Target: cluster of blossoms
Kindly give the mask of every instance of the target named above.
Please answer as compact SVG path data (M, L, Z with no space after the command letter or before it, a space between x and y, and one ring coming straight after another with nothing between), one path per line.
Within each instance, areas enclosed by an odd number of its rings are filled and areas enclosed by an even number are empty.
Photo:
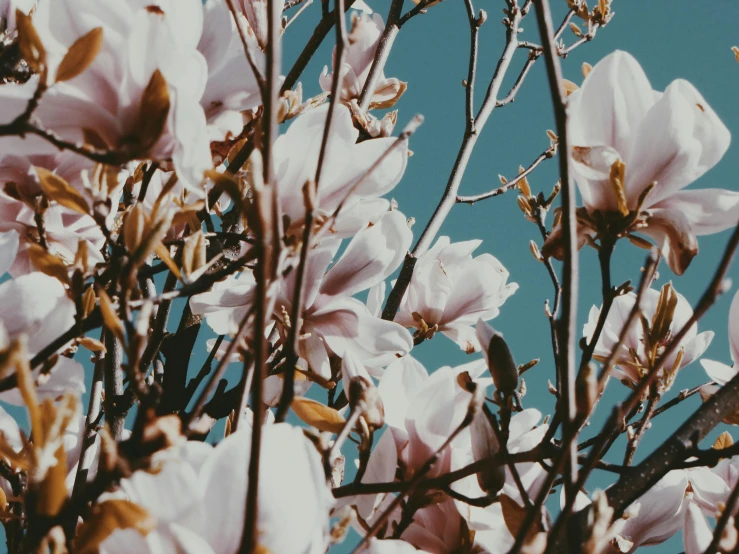
M714 339L670 281L657 290L654 264L645 270L641 288L605 286L602 308L593 307L583 331L583 367L567 391L561 315L550 313L558 388L552 417L524 404L524 373L539 360L518 365L502 334L490 325L518 289L501 261L480 249L484 241L451 242L434 219L414 244L413 221L391 196L409 165L409 140L419 120L394 133L399 111L375 112L395 106L408 84L384 73L388 50L401 26L435 4L424 0L402 16L393 0L389 26L362 1L350 2L351 29L334 50L330 66L311 78L318 95L305 99L298 78L345 3L324 6L322 22L292 71L279 75L279 46L307 2L288 21L282 14L302 3L271 0L0 0L0 403L0 481L0 512L9 552L321 554L358 533L357 551L375 554L545 552L574 511L588 518L580 544L587 553L631 552L641 546L661 543L682 529L687 554L701 554L715 540L707 518L716 518L721 549L735 549L739 458L725 433L708 455L695 447L622 504L614 503L642 436L682 369L699 359ZM621 237L651 250L680 276L698 253L697 236L724 231L739 221L739 193L720 189L682 190L718 163L729 146L729 131L694 87L681 79L656 93L632 56L618 50L587 70L582 86L567 86L569 162L584 204L575 214L578 245L591 244L607 262ZM555 196L532 195L524 169L517 182L524 217L538 224L545 243L531 250L545 264L562 296L552 259L572 256L563 241L567 216L557 211L550 230L545 219ZM618 421L595 438L588 463L565 455L593 414L611 375L623 382L634 398ZM588 492L567 476L567 465L599 470L600 437L613 442L622 431L630 436L621 478L610 490ZM460 160L492 110L509 102L544 47L535 46L508 100L495 98L504 74L496 70L489 98L468 127ZM427 371L415 349L438 334L472 361ZM701 359L711 381L696 391L709 406L735 387L736 368ZM577 17L589 27L588 40L614 16L608 0L589 10L583 1L570 0L567 21ZM518 26L533 4L506 0L507 49L517 47ZM219 336L207 342L207 362L195 373L188 366L201 328ZM730 313L731 359L739 357L739 295ZM551 514L542 506L562 474L562 514ZM487 16L468 11L474 42ZM457 162L448 189L455 195L466 161ZM183 307L179 326L167 325L175 305ZM739 423L739 415L716 409L721 421ZM90 372L74 355L92 352ZM555 156L558 138L551 132L552 145L541 159ZM472 83L466 83L469 112L474 105ZM643 405L642 421L630 422Z

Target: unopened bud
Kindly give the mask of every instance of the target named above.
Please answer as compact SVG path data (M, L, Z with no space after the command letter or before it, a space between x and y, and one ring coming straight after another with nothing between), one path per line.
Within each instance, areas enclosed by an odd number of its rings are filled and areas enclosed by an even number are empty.
M502 335L494 330L490 325L480 319L477 323L476 330L476 336L481 345L483 354L497 390L503 393L512 393L516 391L519 376L517 366L510 351Z
M479 12L478 18L476 19L476 23L478 27L482 26L485 22L487 18L487 13L482 8Z
M372 430L381 428L384 424L384 407L381 398L377 389L373 384L362 377L359 376L352 379L349 386L348 394L350 406L352 410L361 405L364 409L363 417L366 422L368 427Z
M364 418L368 426L373 430L382 427L384 423L384 409L381 398L363 364L351 351L347 350L342 361L342 381L351 410L362 409Z
M544 260L543 259L539 250L538 246L535 241L531 240L530 243L530 250L532 254L537 261L541 262Z
M595 375L592 364L588 364L578 376L576 382L576 398L578 417L584 421L590 414L594 406L598 396L598 381Z
M582 35L582 31L580 29L575 23L571 22L569 25L571 30L576 37L580 38L584 35Z
M494 459L500 450L500 444L492 423L485 412L478 414L474 419L470 428L473 459L477 461L485 460L488 462L476 475L480 488L489 495L493 495L502 489L505 482L505 468L501 463L496 463Z

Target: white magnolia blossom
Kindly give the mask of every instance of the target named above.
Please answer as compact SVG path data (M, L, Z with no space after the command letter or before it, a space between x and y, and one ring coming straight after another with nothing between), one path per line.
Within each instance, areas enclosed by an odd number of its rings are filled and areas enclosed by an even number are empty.
M304 337L300 342L300 355L309 365L312 371L327 379L331 376L330 355L343 356L346 350L351 350L368 368L382 368L399 356L407 354L413 346L411 336L401 325L378 318L361 302L352 296L387 278L400 264L412 240L412 235L403 215L398 210L384 213L377 223L360 231L349 243L342 256L328 269L339 247L339 241L331 239L325 241L314 250L308 260L305 277L303 325L301 332ZM254 299L254 283L252 274L245 274L217 286L210 292L194 296L190 303L194 313L203 314L217 333L232 335ZM294 270L281 284L275 306L275 315L286 326L285 316L291 313L296 274Z
M118 2L79 0L41 2L32 18L46 49L50 88L45 92L34 114L42 126L73 142L86 142L97 147L130 152L135 157L147 154L155 158L172 159L179 177L196 193L204 171L212 167L209 140L222 140L226 132L239 132L240 110L253 109L260 103L253 76L233 36L232 22L222 2L211 2L205 8L200 0L162 0L144 5L133 0ZM54 84L56 72L69 47L78 39L98 27L102 28L102 49L82 75ZM157 69L166 83L170 106L162 136L142 136L139 132L150 127L155 116L141 100ZM33 77L27 84L1 87L1 117L6 123L22 113L38 85L38 77ZM2 139L7 152L54 152L55 148L35 136L21 140L13 138Z
M475 531L475 542L489 552L507 551L513 546L515 539L506 525L500 503L494 503L485 508L472 506L460 501L455 501L457 508L466 521L469 529ZM548 425L540 423L542 415L538 410L531 408L513 415L510 422L507 446L509 454L530 451L541 442L548 429ZM532 499L536 496L547 473L540 464L533 462L516 463L516 468L524 488ZM468 465L474 461L472 454L474 440L480 440L468 429L455 441L452 462L452 470L459 469ZM454 491L471 498L481 498L487 495L480 487L475 474L455 482L452 486ZM505 483L500 491L522 506L524 501L521 496L510 469L505 467Z
M74 302L68 297L64 287L57 279L38 272L34 272L0 284L0 352L6 349L12 341L25 337L27 352L32 356L58 338L60 334L74 325L76 310ZM85 392L84 369L80 363L60 355L56 363L47 374L39 378L37 392L40 398L49 398L54 399L69 391L81 394ZM11 253L18 243L6 243L1 245L3 249L7 248L0 259L0 276L8 270L7 262L15 257ZM24 402L17 388L0 393L0 400L21 406ZM41 367L33 373L37 378L40 374Z
M730 347L730 356L733 363L731 366L712 360L702 359L701 363L709 377L718 385L722 386L729 382L736 374L739 369L736 363L739 358L739 292L735 294L730 307L728 326L728 331Z
M35 202L42 199L43 191L36 168L49 171L65 180L85 197L83 172L90 172L93 167L92 163L80 156L66 152L30 156L8 155L0 158L0 235L9 231L18 233L21 242L9 271L14 276L23 275L35 270L28 257L28 245L40 243L36 214L37 210ZM103 260L100 250L106 240L93 218L51 201L43 213L44 237L50 251L69 263L73 263L80 241L87 242L88 262L91 266Z
M646 336L644 327L638 319L630 328L620 350L615 353L615 365L611 373L619 379L637 383L659 357L672 336L682 329L694 313L687 300L680 294L675 292L676 304L666 333L647 349L647 344L651 344ZM666 378L666 384L670 384L679 370L689 365L702 356L710 344L714 335L713 331L697 332L697 324L693 324L681 341L678 347L671 352L663 366ZM614 299L606 320L605 325L594 350L594 355L602 360L606 359L610 356L618 342L619 336L627 320L636 300L636 295L632 292ZM639 309L651 326L660 305L660 291L649 288L645 292ZM588 321L583 328L583 335L589 339L595 331L600 312L594 305L590 311ZM650 356L653 351L657 353L653 361Z
M429 339L437 330L451 339L467 352L479 351L480 347L473 325L480 319L487 321L496 317L501 306L518 288L517 283L507 283L509 273L495 257L486 253L473 258L473 252L483 241L475 240L451 244L449 237L440 237L432 248L419 257L415 265L412 278L394 321L418 329L418 336Z
M730 133L713 110L691 83L681 79L673 81L664 92L654 91L639 63L628 53L616 51L599 62L586 77L581 88L569 96L569 141L573 149L573 172L586 209L592 217L597 211L604 217L640 210L643 221L635 230L652 238L661 249L672 270L681 275L699 250L696 236L712 234L734 226L739 218L739 192L721 189L681 190L703 175L721 160L730 143ZM612 182L611 167L618 162L625 164L625 176L620 184L623 196L620 200ZM561 240L561 232L553 232L549 242ZM592 233L592 229L581 228L581 233Z
M359 99L363 88L369 75L373 60L385 26L382 17L378 14L369 15L362 13L352 15L352 29L349 36L341 72L341 83L340 96L342 101L347 102L353 99ZM369 108L385 108L392 107L406 90L407 84L395 78L386 78L383 71L379 77L376 88L369 104ZM334 75L325 66L318 82L324 92L330 92ZM334 48L333 66L335 71L336 53Z
M171 552L191 552L201 554L232 554L238 550L242 537L247 489L251 431L247 428L231 435L214 447L204 443L191 441L164 455L159 472L138 471L120 483L123 497L143 507L156 519L156 528L144 536L134 529L116 530L101 545L100 554L114 554L128 552L159 554ZM270 552L289 554L317 554L325 552L328 544L328 514L334 499L327 485L317 450L300 429L286 424L264 425L261 446L258 514L256 514L259 544Z
M381 197L391 191L401 179L407 165L408 151L407 140L397 144L395 138L379 138L357 142L359 131L354 127L348 107L336 105L332 119L320 180L318 184L315 217L318 222L326 221L341 204L341 210L330 228L334 236L344 237L352 235L369 223L377 220L390 206L390 201ZM275 173L283 209L294 229L287 232L297 233L304 219L306 209L303 190L305 184L315 178L324 128L329 107L324 106L307 111L295 119L286 132L277 139L274 146Z

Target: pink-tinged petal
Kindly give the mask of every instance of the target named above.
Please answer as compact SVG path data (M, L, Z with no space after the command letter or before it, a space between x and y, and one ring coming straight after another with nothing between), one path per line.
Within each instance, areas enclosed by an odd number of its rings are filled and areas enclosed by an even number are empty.
M455 426L460 421L454 422L456 391L456 380L451 368L445 367L434 372L424 383L423 387L419 390L408 408L406 416L406 426L409 436L409 457L408 462L414 470L422 466L426 461L450 436Z
M313 305L315 301L326 271L334 257L341 243L340 241L329 238L328 240L324 240L317 246L308 252L308 260L305 268L304 283L304 304L308 309ZM282 286L282 301L278 303L277 308L278 312L281 312L281 304L289 309L292 304L295 288L295 280L297 277L297 271L293 270L286 277Z
M341 173L332 180L326 179L321 182L327 184L321 193L321 205L327 209L332 209L336 206L351 192L360 197L378 197L390 192L398 183L402 177L407 166L408 152L408 141L403 141L400 145L395 144L397 139L392 137L366 140L353 147L351 151L351 164L345 164Z
M682 345L685 349L683 358L680 364L680 368L685 367L689 365L703 355L712 342L714 335L714 331L705 331L696 335L693 339L683 342Z
M20 429L15 419L8 414L6 410L0 407L0 432L8 445L16 452L19 452L24 447L24 441L20 431Z
M397 467L397 453L395 441L392 433L389 429L385 431L373 450L368 463L366 471L361 482L366 484L377 483L385 483L394 481ZM355 503L358 513L363 519L368 520L384 496L385 495L361 495L356 498Z
M275 143L274 154L275 170L284 209L293 221L300 221L304 217L305 211L303 195L303 187L307 181L315 178L322 137L327 115L327 105L305 112L294 119L286 133L278 137ZM318 195L320 207L326 208L326 196L330 194L334 182L347 170L347 166L354 167L356 161L353 156L353 148L359 132L354 128L349 110L342 105L335 109L325 155ZM327 209L332 211L337 202ZM341 185L346 181L340 179Z
M471 325L480 318L488 320L498 316L499 308L519 287L516 283L506 284L509 273L501 263L490 254L483 254L464 265L455 277L455 285L448 297L441 323L446 324L454 323Z
M659 544L675 534L683 525L683 517L686 507L684 500L685 494L689 483L685 471L670 471L654 486L628 508L626 512L632 512L638 509L637 515L627 520L622 529L621 535L633 542L636 547L646 545Z
M677 79L670 84L667 90L676 88L686 101L696 108L693 132L693 136L702 146L699 164L704 173L717 164L723 157L728 149L731 139L730 132L704 98L691 83L683 79Z
M686 216L694 232L697 236L714 234L736 226L739 221L739 192L721 189L680 190L652 207L680 211Z
M708 513L718 513L720 503L725 503L731 491L727 483L718 475L713 471L706 467L697 467L686 470L687 475L693 490L693 502L697 503L702 509Z
M351 296L384 280L397 269L405 256L412 241L412 233L407 225L405 216L398 211L387 212L377 224L361 231L354 237L337 263L330 269L321 285L320 292L327 295L340 295Z
M696 504L690 503L685 516L685 525L683 531L685 554L703 554L710 544L713 538L713 532L709 526L704 515L701 510Z
M739 291L733 298L729 313L728 329L731 352L731 358L735 363L739 362Z
M390 208L390 201L384 198L351 198L342 208L331 227L332 235L338 238L344 238L353 236L368 225L377 223Z
M628 53L621 51L615 51L596 64L583 83L581 88L571 101L569 132L573 146L610 146L625 156L631 136L655 101L655 94L639 63Z
M381 317L386 294L386 285L385 280L369 288L366 305L370 313L376 317Z
M5 232L0 232L0 276L4 275L11 267L14 261L18 251L20 238L18 232L14 230L10 230Z
M399 356L403 356L412 350L413 342L410 333L399 324L374 317L370 314L365 305L355 299L338 297L335 301L321 302L321 308L307 318L312 327L325 341L334 353L342 357L346 349L352 349L366 365L386 365Z
M128 478L121 482L121 487L131 501L135 502L145 508L155 517L165 523L177 521L187 511L196 509L201 491L201 486L198 482L198 476L190 464L179 460L174 460L169 463L164 463L158 473L151 473L144 471L136 471Z
M205 57L210 73L227 59L227 54L232 38L232 18L227 3L216 0L208 0L203 3L203 30L198 43L198 51Z
M481 351L481 346L476 335L475 328L470 325L460 324L443 325L440 330L443 334L454 342L464 351L469 354Z
M412 290L416 297L416 306L408 305L410 311L419 313L429 326L441 323L449 295L451 293L453 284L448 275L441 260L435 259L426 267L424 272L419 272Z
M515 414L512 416L509 428L509 439L508 444L510 452L517 452L521 450L519 443L527 433L535 429L542 416L538 410L533 408L529 408Z
M193 296L190 300L190 306L194 314L203 315L211 328L218 334L232 335L236 332L240 323L253 301L255 281L253 275L248 272L236 278L232 277L215 284L210 291Z
M726 385L736 374L738 368L732 367L716 361L703 359L700 362L709 378L716 383L722 386Z
M646 228L640 230L639 232L652 238L661 250L671 270L677 275L682 275L698 252L698 242L688 219L685 214L677 210L654 209L649 211L648 224Z
M342 359L342 383L345 393L348 398L351 381L358 377L364 379L367 383L372 384L372 380L364 365L354 352L351 350L346 350Z
M73 303L66 295L64 287L58 280L41 273L35 272L0 284L0 304L4 309L0 316L11 339L15 338L22 333L26 333L29 339L28 348L31 353L37 352L49 344L58 337L61 331L70 329L74 323L76 310Z
M406 415L410 401L428 378L428 374L423 365L411 356L407 355L389 365L383 375L378 386L378 390L383 402L385 413L385 421L388 426L400 429L404 428Z
M619 152L608 146L598 146L586 147L574 146L572 152L573 169L576 173L578 185L584 204L589 210L618 211L618 200L610 182L610 171L613 164L621 159Z
M641 192L652 182L657 182L647 199L647 205L651 206L667 198L700 177L718 161L728 147L730 137L727 130L694 89L684 81L675 81L666 90L663 96L652 108L642 122L634 138L631 150L625 159L626 165L626 192L630 204L634 203ZM718 152L710 152L715 147Z
M172 155L173 162L176 173L188 190L195 193L197 197L204 197L204 191L201 185L204 172L213 166L211 157L209 140L207 135L205 115L198 101L188 97L177 91L174 95L170 118L171 129L176 141Z
M326 379L331 379L331 370L330 361L326 345L322 339L315 332L311 332L308 337L300 341L300 349L301 357L307 361L310 368L313 372Z

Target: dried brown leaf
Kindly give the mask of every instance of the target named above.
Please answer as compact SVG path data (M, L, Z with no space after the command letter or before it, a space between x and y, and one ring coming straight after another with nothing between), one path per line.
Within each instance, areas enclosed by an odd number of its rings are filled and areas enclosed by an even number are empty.
M733 440L731 436L728 432L724 431L717 438L712 447L713 449L718 450L724 449L729 447L733 445Z
M107 352L105 345L99 340L89 337L83 337L78 340L79 344L83 346L89 350L93 352Z
M155 145L163 133L167 120L170 108L170 101L167 83L160 71L156 69L142 95L139 114L138 129L139 148L142 152L146 152Z
M90 210L89 205L82 195L65 180L61 177L43 168L37 167L35 169L44 193L52 200L56 201L61 205L84 215L89 214Z
M122 342L124 342L124 331L123 324L116 312L113 302L104 289L100 288L98 292L100 309L104 325Z
M41 246L37 244L30 244L28 250L28 254L32 265L41 272L52 277L56 278L64 284L69 284L69 279L66 265L59 257L52 254L46 250Z
M46 52L42 42L31 20L31 16L27 15L20 10L16 8L16 24L18 35L18 43L20 52L22 57L33 71L39 73L43 71L46 61Z
M61 62L57 70L56 79L57 82L69 80L79 75L92 64L102 48L103 40L103 30L101 26L93 29L86 34L77 39L70 47Z
M96 554L104 540L117 529L133 529L145 536L156 527L156 519L144 508L127 500L114 499L105 501L93 506L89 517L80 528L75 543L77 554Z
M302 397L295 397L291 405L293 410L302 421L320 430L335 433L340 433L346 422L343 416L336 410L313 400Z

